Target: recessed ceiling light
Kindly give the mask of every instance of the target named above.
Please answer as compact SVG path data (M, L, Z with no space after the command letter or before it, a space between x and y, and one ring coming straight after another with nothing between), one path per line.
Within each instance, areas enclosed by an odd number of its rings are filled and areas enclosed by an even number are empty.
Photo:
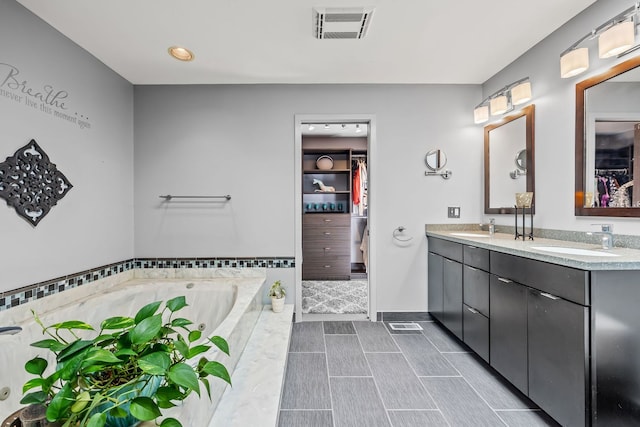
M193 60L195 56L194 55L190 50L185 48L176 46L173 46L168 49L168 53L173 57L176 59L187 62Z
M308 126L308 130L311 131L315 129L316 128L312 125L314 124L309 124Z

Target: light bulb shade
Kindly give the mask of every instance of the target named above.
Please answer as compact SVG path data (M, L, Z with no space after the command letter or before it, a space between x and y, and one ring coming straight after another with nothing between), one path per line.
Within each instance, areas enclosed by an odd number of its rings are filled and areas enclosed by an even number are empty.
M490 109L491 115L499 115L505 113L508 109L508 100L506 95L500 95L490 100Z
M633 21L626 21L615 25L600 34L598 41L599 51L599 58L608 58L619 54L626 51L634 45L635 38L634 23Z
M511 89L511 97L513 105L519 105L524 103L528 101L532 98L531 88L531 84L528 80L519 84Z
M476 124L480 124L485 122L488 121L489 117L489 107L486 105L481 105L483 106L479 106L474 109L474 123Z
M577 75L585 71L589 68L589 55L588 48L585 47L572 50L562 55L560 60L561 70L561 78L569 78Z

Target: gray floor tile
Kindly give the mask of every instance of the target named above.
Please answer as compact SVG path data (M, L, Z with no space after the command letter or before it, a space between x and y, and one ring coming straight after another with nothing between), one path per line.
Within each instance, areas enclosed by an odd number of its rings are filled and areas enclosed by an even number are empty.
M427 410L415 411L409 410L397 411L389 410L388 414L392 424L395 427L423 427L427 426L432 427L448 427L449 425L439 410Z
M278 427L333 427L332 411L328 410L316 411L318 410L282 410L279 414L279 418Z
M330 381L334 412L334 417L335 427L353 427L357 426L370 427L390 427L386 412L380 397L377 392L373 378L331 377Z
M389 324L391 322L384 321L385 326L386 326L389 333L394 335L411 334L417 334L422 335L422 331L420 330L393 330ZM397 322L392 322L395 323Z
M423 333L436 347L440 352L467 352L470 351L454 337L447 332L436 322L418 322L423 328Z
M330 376L371 376L371 372L368 365L358 339L357 335L326 335L326 340L328 368Z
M386 328L381 322L372 322L363 321L359 322L353 322L363 348L364 352L398 352L400 351L391 337Z
M478 357L473 354L453 353L448 353L444 355L456 368L468 382L484 399L493 409L515 409L538 408L527 397L523 395L515 388L489 369Z
M426 391L422 383L401 353L367 353L366 356L383 401L387 409L437 409L435 403Z
M496 414L480 397L463 378L439 378L431 377L421 379L446 419L452 426L463 427L493 427L505 425L502 421Z
M321 322L299 322L297 323L293 323L289 352L324 352L325 348L324 344L323 323Z
M419 335L394 335L394 339L415 371L418 376L459 376L460 374L453 366L436 348L436 347L421 334Z
M289 353L288 358L281 404L281 409L331 409L331 401L329 389L328 375L326 363L326 357L324 353Z
M520 410L518 411L496 411L499 417L510 427L557 427L559 425L545 413L539 410L535 411L527 411Z
M348 321L324 321L324 334L356 334L356 332L352 322Z

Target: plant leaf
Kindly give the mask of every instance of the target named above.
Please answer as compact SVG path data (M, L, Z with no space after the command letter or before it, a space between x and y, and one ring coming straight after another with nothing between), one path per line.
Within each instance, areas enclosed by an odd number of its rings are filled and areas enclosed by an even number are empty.
M119 316L117 317L113 317L103 320L100 327L104 330L124 329L132 326L136 323L134 319L130 317L123 317Z
M83 366L87 366L98 363L108 363L106 364L120 363L123 361L117 357L110 351L104 349L98 348L94 348L88 351L83 361Z
M63 362L69 359L75 357L79 353L85 350L93 344L92 341L77 340L70 344L66 347L58 354L57 359L58 362Z
M206 372L208 374L222 379L226 382L231 385L231 381L230 376L225 366L220 363L216 361L209 361L202 367L202 371Z
M177 420L173 418L166 418L161 422L160 427L182 427L182 424Z
M183 363L177 363L170 368L167 375L170 380L176 384L189 390L197 391L196 392L199 396L200 394L199 384L197 375L191 367Z
M203 377L199 379L204 385L206 389L209 399L211 400L210 383L208 379L208 378Z
M146 373L153 375L165 375L167 370L171 364L171 360L170 356L165 353L161 352L155 352L142 357L138 361L138 366Z
M87 427L104 427L106 423L107 416L106 413L97 413L93 415L92 415L89 420L87 424Z
M189 332L188 338L191 343L200 339L202 334L201 331L197 330L196 330Z
M193 322L187 319L183 318L175 318L177 319L173 319L171 323L171 326L176 327L184 327L193 324Z
M135 345L139 345L147 343L158 335L162 327L162 319L161 315L154 315L144 319L139 323L130 332L131 343Z
M43 404L45 403L47 398L47 394L42 391L36 391L38 392L31 393L24 396L20 401L21 404L27 404L25 405L34 404Z
M157 405L151 398L147 397L138 397L133 399L130 406L130 411L133 416L138 419L144 421L150 421L162 415Z
M91 397L88 391L84 391L77 395L75 402L72 404L71 408L71 412L76 413L78 413L82 411L88 404L91 400Z
M128 414L129 413L122 408L118 406L114 406L113 408L109 410L109 415L113 417L119 418L123 418L127 416Z
M140 323L143 320L154 315L160 306L162 301L157 301L146 305L139 310L134 319L136 324Z
M228 342L223 338L219 336L214 336L210 338L210 341L218 348L226 354L230 356Z
M187 306L185 296L179 296L174 298L167 301L166 305L169 310L173 312L175 312Z
M54 324L48 327L53 328L57 330L61 329L74 330L72 329L85 330L95 330L90 324L80 321L74 320L70 320L72 321L67 321Z
M136 356L139 354L129 348L123 348L125 349L121 349L115 352L114 355L118 357L123 356Z
M183 394L174 386L163 386L159 387L156 393L156 397L160 400L167 401L174 400L178 400L182 398Z
M184 358L189 358L189 348L188 346L181 337L173 343L175 347L180 353Z
M209 350L211 346L203 345L199 345L193 347L189 349L189 354L188 359L190 359L197 355L205 352Z
M70 383L66 383L58 392L49 403L46 410L46 417L48 421L53 422L65 417L68 410L75 400L73 392Z
M29 373L40 376L46 369L48 365L48 361L40 357L36 357L26 362L25 366L25 370Z
M24 394L27 391L32 389L36 387L41 387L45 384L46 384L45 380L42 378L33 378L29 380L23 385L22 393Z
M58 352L66 347L67 345L56 340L52 339L47 339L39 341L30 344L32 347L43 348L51 350L53 352Z

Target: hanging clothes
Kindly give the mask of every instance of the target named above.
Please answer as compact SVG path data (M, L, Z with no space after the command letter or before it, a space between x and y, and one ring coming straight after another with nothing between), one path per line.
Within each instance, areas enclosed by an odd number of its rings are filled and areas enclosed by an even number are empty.
M353 172L352 193L352 202L354 206L353 212L354 211L355 211L357 206L360 204L360 176L359 174L360 172L358 167L357 166Z
M369 242L369 233L368 224L367 224L364 229L361 240L360 250L362 251L363 261L363 262L365 266L365 272L369 273L368 272L368 264Z
M360 202L358 206L359 214L361 216L365 215L365 211L368 207L367 186L367 172L366 161L362 160L358 160L358 174L360 189Z

